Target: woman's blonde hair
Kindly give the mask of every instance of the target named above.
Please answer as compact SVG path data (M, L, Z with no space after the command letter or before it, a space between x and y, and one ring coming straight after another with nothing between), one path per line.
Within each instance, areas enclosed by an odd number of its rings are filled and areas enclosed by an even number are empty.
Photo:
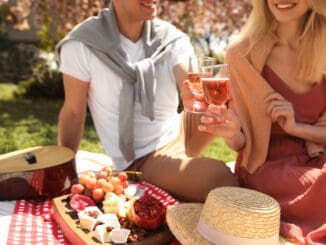
M326 0L307 0L310 8L306 15L302 30L300 46L300 52L298 56L298 76L309 81L319 81L324 74L325 76L326 64ZM253 8L251 14L247 23L244 27L240 34L240 37L249 37L250 43L249 51L258 41L262 36L269 32L275 32L278 23L270 11L266 0L252 0L252 4Z

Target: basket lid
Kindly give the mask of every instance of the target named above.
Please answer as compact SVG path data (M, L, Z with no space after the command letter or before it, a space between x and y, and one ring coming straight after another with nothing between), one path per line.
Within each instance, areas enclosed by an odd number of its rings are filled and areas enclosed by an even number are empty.
M74 158L75 154L70 148L61 146L37 146L15 151L0 155L0 174L5 173L23 172L30 171L52 167L63 164L68 162Z

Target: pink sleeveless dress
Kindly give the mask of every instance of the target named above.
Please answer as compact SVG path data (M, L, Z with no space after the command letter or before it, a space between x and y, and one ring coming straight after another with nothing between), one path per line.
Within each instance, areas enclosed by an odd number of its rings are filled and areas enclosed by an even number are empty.
M317 245L326 244L326 153L314 158L310 158L306 152L305 141L299 138L286 134L278 124L272 124L268 155L265 163L261 166L251 175L243 168L237 167L237 172L239 176L240 182L243 186L263 192L272 196L280 203L281 209L281 234L285 237L295 240L302 244ZM279 93L286 99L292 103L295 113L296 121L309 124L314 124L326 109L326 79L314 87L309 91L301 95L294 94L291 90L269 67L265 66L262 73L263 77L269 82L273 89Z

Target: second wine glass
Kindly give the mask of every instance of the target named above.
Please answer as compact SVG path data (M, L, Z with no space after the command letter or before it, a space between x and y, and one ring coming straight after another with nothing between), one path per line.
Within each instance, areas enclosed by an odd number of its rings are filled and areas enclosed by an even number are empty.
M207 104L205 100L204 99L204 95L202 82L202 78L211 76L212 75L202 70L202 67L212 67L215 63L215 59L211 57L189 57L188 70L188 82L189 88L193 96L193 100L191 104L184 107L185 111L195 113L202 113L206 111L207 109Z

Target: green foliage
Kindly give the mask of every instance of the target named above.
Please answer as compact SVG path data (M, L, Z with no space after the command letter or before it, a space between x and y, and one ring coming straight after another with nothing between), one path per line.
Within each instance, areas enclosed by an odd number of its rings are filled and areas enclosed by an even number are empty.
M6 29L8 24L6 17L9 12L9 7L6 5L1 5L0 8L0 82L9 82L18 83L21 79L25 79L32 74L32 70L34 66L37 62L38 54L38 49L34 45L21 43L17 43L10 41Z
M43 22L41 27L37 34L40 38L40 47L45 51L50 52L54 50L55 46L59 39L57 38L59 37L51 37L50 39L51 33L50 27L52 24L52 19L48 16L47 16L43 18Z
M20 80L25 79L31 76L33 72L33 68L37 63L39 58L38 57L39 52L38 48L33 45L29 44L21 43L17 43L4 41L4 43L0 43L0 61L1 65L0 68L1 80L9 82L18 83Z
M57 70L50 69L49 65L47 65L45 59L40 59L38 65L34 68L33 72L33 76L26 80L21 81L19 84L22 90L24 97L29 98L39 98L60 99L64 99L64 91L61 73Z
M0 19L0 81L3 83L10 83L19 84L21 87L18 94L31 98L54 98L58 99L63 98L63 88L61 74L56 70L51 69L44 58L40 57L40 48L31 44L14 42L9 39L6 30L6 25L4 17L1 14Z

